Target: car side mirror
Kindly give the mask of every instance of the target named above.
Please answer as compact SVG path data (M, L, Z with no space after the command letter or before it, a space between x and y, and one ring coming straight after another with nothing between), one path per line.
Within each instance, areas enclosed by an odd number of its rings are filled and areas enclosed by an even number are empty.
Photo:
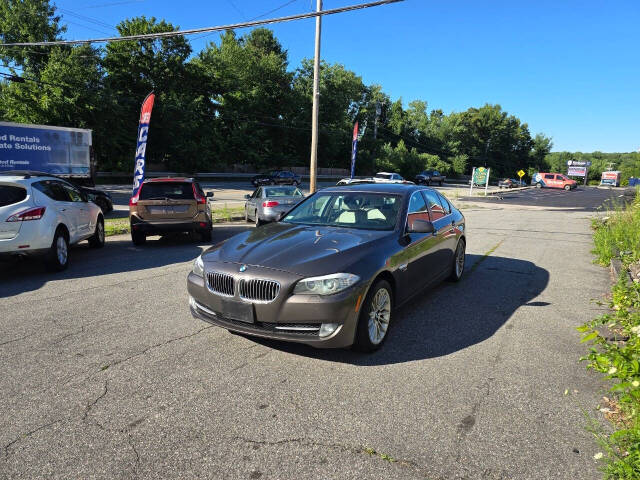
M252 197L248 194L245 194L244 197L247 201L249 199Z
M214 197L214 192L207 192L206 195L207 198L211 198Z
M435 232L435 228L432 222L429 221L416 219L412 223L411 227L408 229L408 233L431 233Z

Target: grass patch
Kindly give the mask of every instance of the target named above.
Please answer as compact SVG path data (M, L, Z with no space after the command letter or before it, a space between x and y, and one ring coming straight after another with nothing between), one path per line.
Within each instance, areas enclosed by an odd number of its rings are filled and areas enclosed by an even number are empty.
M117 218L113 219L105 219L105 225L104 223L105 231L105 235L110 236L130 233L130 224L128 218Z
M242 220L244 220L245 216L245 211L243 206L239 207L229 207L225 204L222 208L212 209L212 217L213 223L221 223Z
M596 219L591 222L594 229L594 248L593 252L596 256L596 261L602 265L608 266L611 260L619 255L624 265L627 266L640 260L640 193L626 209L619 205L614 205L603 219Z
M244 220L244 207L229 207L225 204L223 208L212 209L212 223L222 223L234 221ZM105 219L105 235L110 236L130 233L130 223L128 217L124 218L111 218Z
M613 427L614 433L605 432L594 419L589 427L602 449L594 458L604 462L602 468L605 479L640 479L640 283L630 281L625 270L613 288L609 306L609 312L577 328L583 334L581 342L590 343L589 353L580 360L587 362L587 367L601 373L609 384L610 393L598 408ZM640 193L634 202L625 208L618 207L604 220L594 221L594 238L596 261L606 266L620 252L622 262L627 267L640 258Z
M374 449L370 447L364 447L362 452L366 453L371 456L376 456L390 463L393 463L397 461L396 459L391 456L390 455L378 452Z

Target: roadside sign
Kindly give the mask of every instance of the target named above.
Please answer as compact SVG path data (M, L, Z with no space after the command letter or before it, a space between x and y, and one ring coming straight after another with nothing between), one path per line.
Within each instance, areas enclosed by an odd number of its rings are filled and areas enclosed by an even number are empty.
M477 185L483 185L486 183L487 179L487 174L488 172L486 168L482 167L478 167L474 170L472 182L476 184Z
M474 167L472 172L472 176L470 184L470 190L469 194L472 195L473 189L474 184L481 187L484 183L485 191L485 196L487 195L488 183L489 183L490 169L483 167Z
M587 167L583 166L569 166L568 169L567 175L569 176L573 176L586 177L587 171Z
M517 174L521 179L525 174L525 172L523 170L519 170L517 173Z
M591 166L592 162L590 161L584 161L568 160L567 162L567 166L589 167Z

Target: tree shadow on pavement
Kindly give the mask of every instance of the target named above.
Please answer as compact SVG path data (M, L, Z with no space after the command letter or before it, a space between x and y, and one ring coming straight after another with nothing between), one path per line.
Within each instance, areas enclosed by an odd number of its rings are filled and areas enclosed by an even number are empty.
M388 338L380 350L371 354L363 354L347 350L323 350L303 345L256 338L252 340L278 350L332 362L348 363L363 366L373 366L407 362L448 355L479 343L489 338L506 323L516 310L537 297L546 287L549 281L549 272L528 261L503 257L466 255L467 269L462 280L458 284L445 283L426 291L395 311Z
M37 257L0 262L0 299L39 289L49 281L94 277L104 275L138 271L182 263L195 259L204 249L250 227L241 225L214 227L211 245L206 245L185 235L179 234L150 238L144 246L134 246L129 237L119 235L116 239L108 237L103 249L90 249L86 241L70 248L68 269L62 272L47 272L42 258Z

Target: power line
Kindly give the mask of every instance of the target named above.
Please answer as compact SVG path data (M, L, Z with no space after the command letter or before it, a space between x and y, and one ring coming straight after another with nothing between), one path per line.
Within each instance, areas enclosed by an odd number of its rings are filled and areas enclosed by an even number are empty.
M111 29L115 29L115 26L109 24L98 19L91 17L79 14L75 12L61 7L57 7L57 11L58 10L64 14L62 15L68 15L80 20L88 22L98 26L105 27Z
M247 20L248 21L253 21L263 17L281 9L299 0L289 0L289 1L282 5L262 14L255 17ZM193 38L192 40L198 40L211 36L211 35L216 32L210 32Z
M227 3L231 5L233 9L234 9L242 16L244 16L244 12L240 10L233 0L227 0Z
M146 0L126 0L124 1L114 2L110 3L93 5L86 6L85 8L89 9L90 8L100 8L114 6L127 4L136 3L141 3L145 1Z
M253 21L276 12L298 1L299 0L289 0L289 1L269 11L250 19L249 20L249 21Z
M104 34L108 34L110 33L102 29L100 29L86 25L72 21L68 20L64 21L69 24L76 25L83 28Z
M0 71L0 76L4 77L11 81L19 83L23 83L26 81L28 81L39 84L59 87L66 88L73 88L69 85L46 82L30 78L18 76L1 72Z
M233 24L175 31L153 33L147 34L79 40L65 40L45 42L17 42L0 44L0 47L29 46L47 46L100 43L126 41L135 40L151 40L161 38L189 35L208 32L221 31L252 27L277 23L282 23L291 21L317 17L358 10L384 5L400 2L405 0L378 0L378 1L319 11L299 14L263 20L257 20Z

